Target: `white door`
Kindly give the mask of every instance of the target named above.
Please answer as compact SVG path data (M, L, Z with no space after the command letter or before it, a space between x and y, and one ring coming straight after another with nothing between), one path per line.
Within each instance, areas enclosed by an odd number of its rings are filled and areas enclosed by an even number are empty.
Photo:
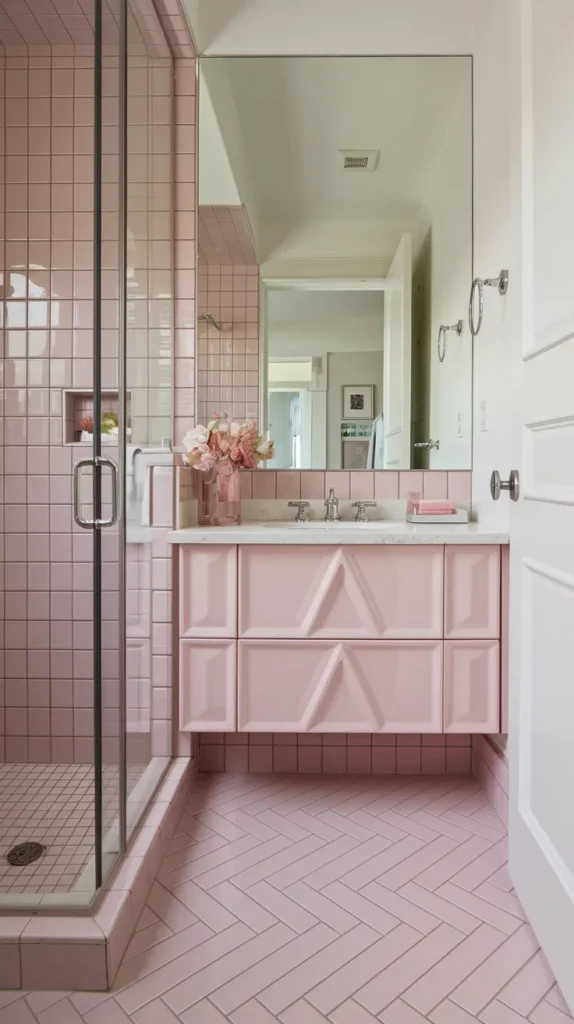
M409 469L411 465L411 407L412 263L412 239L410 234L404 234L397 248L385 282L384 305L384 350L383 371L384 469Z
M510 871L519 896L569 1005L574 1010L574 286L574 3L570 0L522 0L522 104L523 324L517 335L518 351L508 379L509 401L518 396L522 429L521 496L511 513L511 663L509 756L511 772Z

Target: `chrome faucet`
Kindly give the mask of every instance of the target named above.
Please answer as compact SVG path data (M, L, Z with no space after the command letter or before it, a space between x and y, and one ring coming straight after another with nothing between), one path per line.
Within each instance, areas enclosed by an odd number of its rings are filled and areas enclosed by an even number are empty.
M376 507L376 501L360 500L352 504L352 508L357 508L357 512L355 518L355 522L359 523L362 522L370 522L366 510L369 507Z
M330 487L329 495L324 503L326 508L325 515L325 521L334 522L340 520L339 507L339 501L335 494L334 489Z
M288 507L296 507L298 510L294 522L300 523L309 521L309 516L307 510L311 504L307 501L288 501Z

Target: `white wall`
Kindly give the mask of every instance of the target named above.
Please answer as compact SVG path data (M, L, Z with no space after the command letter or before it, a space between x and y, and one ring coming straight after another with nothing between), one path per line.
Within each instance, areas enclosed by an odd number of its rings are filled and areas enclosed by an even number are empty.
M259 250L263 257L261 267L262 275L266 277L279 276L307 276L302 268L311 260L327 266L326 276L330 276L329 263L361 260L366 267L368 276L386 275L403 233L416 233L416 218L411 220L391 221L321 221L309 219L298 224L261 222L259 240ZM281 267L288 260L288 273L274 271L277 266ZM358 273L353 265L352 277Z
M508 399L510 391L509 354L511 340L520 323L520 299L518 283L520 260L520 216L513 202L512 104L509 95L515 90L517 69L513 54L518 27L514 0L355 0L350 17L348 0L250 0L248 6L241 0L184 0L200 52L219 55L248 54L474 54L474 219L475 249L474 272L483 276L496 275L503 266L510 269L510 290L505 300L492 293L486 296L485 325L474 346L473 504L480 518L507 528L509 520L508 500L492 503L488 488L491 469L498 468L505 475L518 460L519 442ZM480 401L486 402L487 431L479 431Z
M489 483L491 471L497 468L505 479L520 460L520 437L512 397L511 354L521 322L521 209L516 177L520 165L519 138L519 93L520 85L518 0L510 0L503 4L496 0L486 0L481 5L482 16L476 42L474 65L474 200L475 274L483 277L496 276L501 268L509 268L509 293L502 299L494 289L486 289L483 328L474 343L474 433L473 456L473 508L478 518L508 530L510 501L505 493L496 504L490 498ZM486 432L480 428L482 401L486 403Z
M424 304L424 329L422 343L426 351L418 351L418 358L427 370L425 394L430 405L426 427L429 437L440 440L440 449L431 451L428 466L432 469L469 469L472 461L472 340L466 317L470 282L472 278L472 99L471 67L469 60L468 77L464 83L429 181L428 191L421 208L419 238L422 248L419 258L419 274L415 274L414 302ZM460 339L453 331L446 334L447 353L442 363L438 360L437 339L440 324L452 325L460 319L464 320L464 329ZM458 436L458 415L462 418L462 437Z
M361 54L376 55L405 54L460 54L472 52L475 22L482 16L483 4L470 0L355 0L350 7L348 0L220 0L183 0L201 53L216 55L282 54L289 55Z
M371 291L310 291L284 290L274 291L270 289L268 293L268 314L267 318L268 354L274 358L285 357L323 355L328 352L338 352L382 350L383 342L383 292Z
M364 352L360 351L346 352L331 352L328 357L327 422L327 469L337 469L341 467L341 435L340 431L342 415L342 386L349 384L374 384L374 417L381 412L383 397L383 353L382 348L378 351Z
M206 206L241 206L242 201L237 188L222 135L204 77L200 75L198 125L198 144L202 162L199 183L199 204Z
M267 334L268 354L271 359L320 356L323 360L324 378L327 383L326 408L319 400L315 391L313 401L313 415L314 427L321 430L321 440L314 429L313 468L338 469L341 464L340 424L341 420L341 390L343 383L373 384L375 388L374 416L380 412L382 404L383 359L383 317L384 293L375 291L302 291L282 290L268 291ZM321 416L322 425L315 421ZM325 428L326 432L326 462L325 457Z

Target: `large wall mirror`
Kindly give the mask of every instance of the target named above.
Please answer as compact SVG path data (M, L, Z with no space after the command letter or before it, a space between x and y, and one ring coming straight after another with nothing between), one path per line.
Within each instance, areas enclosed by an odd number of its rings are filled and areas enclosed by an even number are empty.
M464 57L202 58L200 62L199 127L199 264L197 374L199 422L226 411L234 420L255 417L275 441L275 457L267 466L276 469L470 469L472 446L472 341L466 317L472 270L472 61Z

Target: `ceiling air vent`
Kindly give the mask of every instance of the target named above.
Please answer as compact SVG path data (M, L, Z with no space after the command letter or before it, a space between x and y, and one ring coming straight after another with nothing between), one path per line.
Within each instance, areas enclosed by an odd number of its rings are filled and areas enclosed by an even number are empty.
M380 150L340 150L339 154L342 161L343 170L366 171L373 171L377 169L380 158Z

